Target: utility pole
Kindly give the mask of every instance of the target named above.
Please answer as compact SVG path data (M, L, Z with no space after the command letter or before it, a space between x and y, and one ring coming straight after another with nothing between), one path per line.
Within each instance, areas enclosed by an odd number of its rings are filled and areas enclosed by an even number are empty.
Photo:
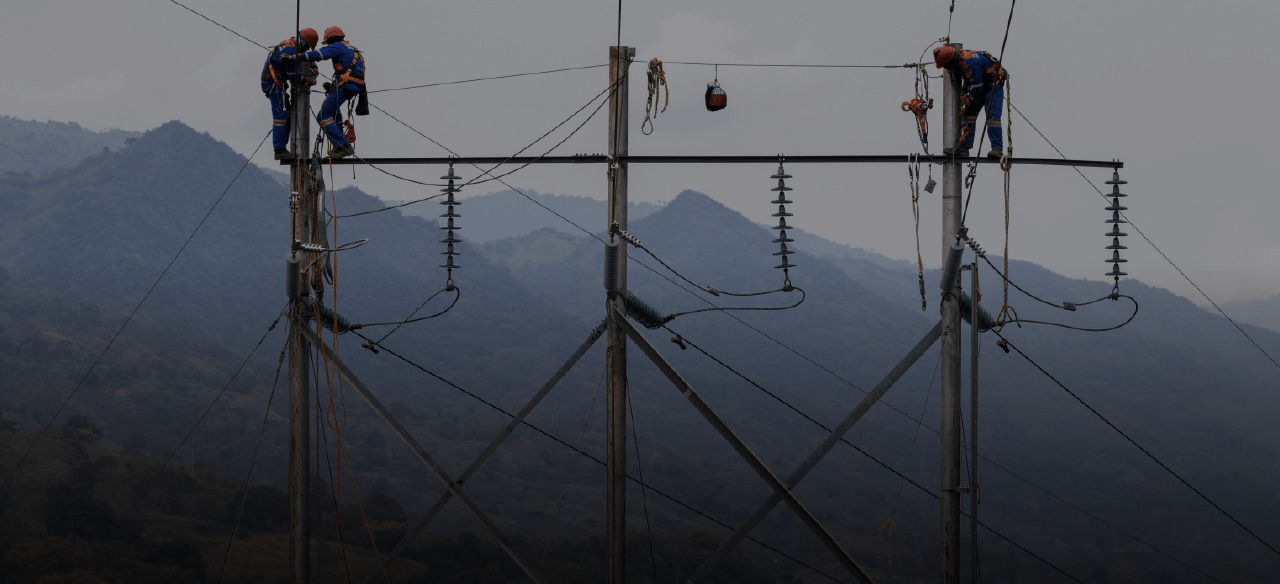
M618 252L616 294L611 294L605 306L608 320L607 381L606 584L621 584L625 583L626 441L627 384L626 333L614 320L612 309L616 306L622 314L626 314L625 294L627 289L626 268L626 242L619 241ZM610 48L609 63L609 82L613 88L609 100L609 136L608 153L611 158L609 169L609 228L627 229L628 194L627 189L628 164L616 162L616 157L628 155L628 69L636 51L633 47L615 46Z
M971 339L970 392L971 396L970 419L970 463L969 482L970 524L970 560L971 584L979 584L978 547L978 507L980 494L977 475L978 457L978 382L979 351L980 307L979 267L976 257L971 267L971 314L970 323Z
M310 181L305 167L308 151L309 121L309 89L298 80L307 64L296 63L298 74L291 80L290 123L290 142L293 159L290 175L291 195L290 261L288 265L287 287L291 302L289 309L289 407L290 434L289 457L290 538L289 542L291 583L296 584L310 584L310 445L309 440L310 412L309 345L301 330L305 325L303 301L309 294L311 278L309 255L294 248L296 242L308 243L312 241L311 221L314 207Z
M941 341L941 533L940 560L942 584L959 584L960 570L960 481L961 455L961 368L960 315L958 295L951 290L953 282L944 282L944 292L941 307L942 336ZM962 161L952 158L943 165L942 257L945 265L950 247L961 229L962 207ZM947 69L943 86L943 140L946 147L955 147L960 131L960 76ZM958 52L962 44L952 43Z

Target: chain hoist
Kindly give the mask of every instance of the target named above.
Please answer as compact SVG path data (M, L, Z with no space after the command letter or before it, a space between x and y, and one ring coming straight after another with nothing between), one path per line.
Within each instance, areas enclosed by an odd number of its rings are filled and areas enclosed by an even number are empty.
M787 197L786 193L793 189L786 186L785 180L793 177L784 170L784 158L780 155L777 173L769 177L777 180L777 186L770 190L778 193L777 199L771 202L778 206L778 211L771 216L778 218L778 225L771 229L779 231L778 237L771 242L780 244L780 251L772 255L781 257L781 263L774 268L784 270L784 289L788 289L792 286L789 277L789 268L796 266L789 262L788 256L796 252L787 248L787 244L795 241L787 237L786 230L794 227L787 225L786 218L794 215L786 211L785 205L793 203Z
M909 101L902 102L901 107L902 111L914 113L916 119L918 136L925 154L929 154L928 143L928 134L927 111L934 107L934 101L929 95L927 71L922 67L917 66L915 85L915 98ZM923 94L921 89L923 77Z
M447 186L440 190L446 194L447 199L438 204L447 205L447 212L439 216L447 219L447 225L439 229L447 231L447 237L439 242L447 244L447 250L440 255L446 255L446 262L438 267L447 268L447 276L446 289L453 288L452 270L462 267L454 262L454 256L461 254L454 249L454 245L462 242L455 237L454 231L459 229L454 220L462 216L455 212L455 206L460 205L460 201L455 201L455 194L461 190L461 186L455 186L455 181L462 179L454 173L453 163L451 162L448 169L448 174L439 178L448 181Z
M1120 264L1128 261L1120 257L1120 250L1128 248L1120 244L1119 238L1128 235L1120 231L1120 225L1128 222L1121 218L1120 212L1128 209L1120 204L1120 198L1128 196L1120 192L1119 185L1127 184L1127 181L1121 180L1118 174L1118 167L1113 172L1112 180L1107 180L1105 184L1112 185L1112 193L1105 195L1112 198L1111 205L1105 209L1112 212L1112 218L1105 222L1112 225L1112 230L1104 235L1112 238L1112 244L1104 249L1112 250L1112 257L1105 262L1112 264L1112 271L1105 275L1112 276L1114 281L1113 292L1118 292L1118 283L1120 276L1127 276L1126 272L1120 271Z

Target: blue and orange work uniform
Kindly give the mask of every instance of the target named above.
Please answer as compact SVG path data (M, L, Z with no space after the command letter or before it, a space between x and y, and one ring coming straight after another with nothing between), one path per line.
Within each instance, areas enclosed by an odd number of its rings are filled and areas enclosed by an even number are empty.
M284 55L294 56L298 53L295 40L291 38L272 49L264 66L261 76L261 88L271 103L273 122L273 146L278 151L288 148L288 141L290 133L290 119L287 94L289 81L297 82L302 80L297 71L296 62L280 58Z
M349 143L339 125L342 121L340 107L347 101L365 91L364 83L365 63L359 52L346 41L342 40L312 51L302 53L297 59L312 62L326 60L333 60L335 79L317 116L317 120L328 136L334 148L345 147Z
M978 51L960 50L956 58L948 68L958 67L967 90L963 97L965 106L962 114L961 127L958 142L965 149L972 148L975 136L975 127L978 113L984 106L987 110L987 132L993 149L1003 150L1003 142L1001 122L1004 96L1004 84L1008 74L990 54Z

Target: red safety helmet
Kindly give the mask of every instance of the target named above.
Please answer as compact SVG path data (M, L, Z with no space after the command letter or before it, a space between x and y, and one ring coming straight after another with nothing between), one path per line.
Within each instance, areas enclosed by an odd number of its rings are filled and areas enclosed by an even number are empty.
M337 37L345 37L345 33L337 26L332 26L327 28L324 34L324 44L330 44L334 41L330 40Z
M319 39L318 34L313 28L305 28L298 32L299 34L309 49L317 48Z
M933 49L933 54L936 68L941 68L953 60L956 54L955 48L951 46L944 46Z

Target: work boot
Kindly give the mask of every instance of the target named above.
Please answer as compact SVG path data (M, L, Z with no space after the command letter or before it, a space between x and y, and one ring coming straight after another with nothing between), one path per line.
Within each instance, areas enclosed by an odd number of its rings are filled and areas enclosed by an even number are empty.
M332 159L340 159L353 154L355 152L353 144L347 143L349 144L330 150L328 156Z
M287 149L279 148L274 149L274 156L275 160L284 160L292 158L292 154Z
M957 158L968 158L970 153L970 149L962 147L953 147L949 148L944 148L944 155L953 156Z
M1002 149L998 148L992 148L987 155L988 158L999 160L1003 157L1003 153Z

